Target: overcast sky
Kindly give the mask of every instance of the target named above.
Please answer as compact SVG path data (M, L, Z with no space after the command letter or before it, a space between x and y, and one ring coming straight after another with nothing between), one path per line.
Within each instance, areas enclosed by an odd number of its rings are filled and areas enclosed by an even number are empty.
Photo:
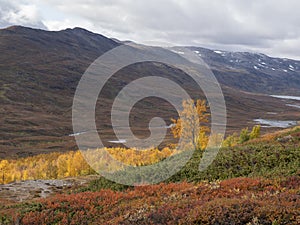
M0 0L0 27L6 27L12 25L20 25L51 30L59 30L67 28L80 27L111 37L117 38L121 40L132 40L139 43L158 45L183 45L207 47L215 49L238 51L248 51L261 52L273 56L300 59L300 0L294 0L187 0L42 0Z

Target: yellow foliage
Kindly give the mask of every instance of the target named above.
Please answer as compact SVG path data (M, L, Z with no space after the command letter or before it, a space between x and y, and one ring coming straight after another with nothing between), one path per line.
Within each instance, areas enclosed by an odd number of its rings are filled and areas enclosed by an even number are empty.
M239 142L239 136L236 132L226 138L223 142L222 145L222 147L232 147L238 144Z
M161 149L163 150L155 149L149 149L141 150L135 149L115 148L108 148L107 151L117 160L125 164L133 166L141 166L153 164L158 162L170 156L174 153L171 149L167 148Z
M205 124L209 122L209 118L210 114L208 112L207 106L205 100L197 100L195 103L194 100L184 100L182 105L183 109L179 114L180 118L176 119L170 119L174 125L171 129L171 131L173 134L174 138L180 138L185 141L181 143L181 148L187 148L187 146L191 146L196 149L200 149L202 150L206 148L208 141L207 133L211 130Z
M86 151L83 158L81 151L72 151L64 153L58 153L42 154L35 156L25 158L4 160L0 160L0 184L9 183L15 181L33 179L54 179L68 177L72 176L72 177L96 173L87 163L84 157L90 157L96 162L92 167L101 169L101 165L109 165L113 171L122 169L119 165L113 162L110 157L106 157L102 154L95 154L95 151L100 152L104 150L110 154L115 159L125 164L133 166L142 166L156 163L174 154L174 151L168 148L165 148L161 150L157 149L149 149L143 150L119 148L103 148L105 149L89 150Z
M81 151L75 151L77 152L58 153L42 154L30 157L17 159L0 160L0 171L2 171L1 176L0 183L9 183L15 181L33 179L55 179L70 176L88 175L87 170L90 173L94 173L90 168L81 155Z

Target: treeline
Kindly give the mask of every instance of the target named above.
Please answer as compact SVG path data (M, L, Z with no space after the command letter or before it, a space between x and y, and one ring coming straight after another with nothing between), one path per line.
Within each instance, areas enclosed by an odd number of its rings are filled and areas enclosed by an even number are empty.
M166 147L161 150L160 150L156 148L152 149L140 150L133 148L129 149L123 148L105 148L106 151L115 159L127 165L136 166L141 166L150 165L158 162L176 153L176 150L171 149L167 147Z
M46 179L57 179L67 177L72 177L92 174L96 173L89 165L84 158L81 151L72 151L65 153L58 153L42 154L30 157L17 159L3 160L0 161L0 184L10 183L10 182L23 180ZM152 164L157 162L172 155L175 152L167 147L161 150L157 149L149 149L140 151L136 149L114 148L105 148L106 151L115 159L127 165L136 166L140 166ZM88 150L85 154L86 157L94 157L94 153L101 152L100 148L99 150ZM103 158L96 161L99 164L107 164L111 163L108 158ZM94 168L101 168L101 165L93 165ZM111 168L114 170L118 170L123 168Z
M0 162L0 184L9 183L15 181L34 179L54 179L72 176L77 176L90 174L95 173L89 166L84 159L79 151L73 151L65 153L56 153L42 154L30 157L22 158L18 159L2 160Z
M164 182L170 183L174 182L176 183L184 181L191 182L200 182L204 180L213 181L220 180L224 180L236 177L263 177L273 179L279 179L291 176L300 176L300 150L300 127L296 127L267 134L261 137L233 147L225 147L221 148L213 162L209 165L207 169L203 171L199 171L199 164L203 155L203 151L196 151L187 163L178 172ZM128 186L112 182L103 177L90 182L88 187L84 187L81 191L98 191L104 189L110 189L116 191L122 191L129 188ZM138 174L131 173L128 169L126 174L122 170L114 174L118 178L126 177L126 181L133 178L142 177ZM180 165L185 156L185 152L172 156L172 163ZM152 173L153 170L158 169L159 165L154 165L154 167L148 170L143 170L143 176L147 178L158 175ZM278 139L289 135L294 137L293 141L288 142L283 145L277 141ZM159 176L164 176L164 170L160 170Z
M3 184L23 180L46 179L58 179L68 177L72 177L88 175L96 173L85 160L81 151L71 151L66 153L58 153L42 154L26 158L3 160L0 161L0 184ZM93 160L92 167L100 170L109 164L111 172L121 170L125 167L119 163L115 163L114 159L127 165L134 166L144 166L153 164L178 153L174 146L170 148L168 147L161 150L156 148L143 150L120 148L108 148L93 150L89 150L85 151L85 157ZM226 138L223 143L223 147L231 147L255 138L259 137L260 133L260 126L254 126L251 132L246 128L241 131L239 135L236 133ZM212 142L218 143L220 139L219 135L212 135ZM109 157L102 152L106 152L110 155ZM192 144L189 148L193 147ZM207 142L205 136L205 142Z

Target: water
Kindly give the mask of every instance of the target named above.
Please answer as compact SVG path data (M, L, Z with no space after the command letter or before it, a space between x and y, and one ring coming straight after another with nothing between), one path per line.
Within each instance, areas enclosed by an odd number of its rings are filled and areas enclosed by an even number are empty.
M300 105L289 104L285 104L288 106L300 109Z
M84 132L80 132L67 135L71 137L72 136L76 136L87 133L89 131L82 131Z
M114 143L121 143L122 144L128 142L124 139L119 139L121 140L115 140L109 141L107 142Z
M255 122L262 125L262 127L270 128L274 127L279 128L286 128L297 125L297 121L286 121L276 120L260 119L254 119L254 123Z
M276 98L291 100L295 100L300 101L300 97L298 96L293 96L279 95L269 95Z

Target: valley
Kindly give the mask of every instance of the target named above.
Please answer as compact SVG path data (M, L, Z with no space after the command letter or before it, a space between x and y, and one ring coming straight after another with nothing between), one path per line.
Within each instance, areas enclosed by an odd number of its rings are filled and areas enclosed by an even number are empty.
M0 57L0 101L1 105L0 114L1 127L0 158L10 157L15 158L56 151L62 151L77 150L72 130L72 101L76 87L82 75L89 65L100 55L123 43L80 28L69 29L56 32L51 32L18 26L15 26L0 30L0 49L2 53ZM267 55L242 52L229 52L212 50L196 47L188 47L200 56L210 67L221 85L225 98L228 116L227 127L227 135L246 127L251 127L256 124L259 119L275 121L292 121L293 126L299 119L299 108L297 104L297 99L284 99L276 98L269 95L299 95L300 86L299 77L300 66L298 61L286 59L272 58ZM122 143L112 143L108 141L117 141L110 123L109 110L118 91L125 84L141 76L148 76L159 75L173 80L178 83L196 98L206 98L202 93L196 92L192 82L186 78L182 71L165 65L159 65L151 62L132 65L117 72L103 93L97 104L96 117L98 133L104 141L107 146L117 146ZM170 118L177 117L176 113L166 102L151 98L137 104L133 111L132 119L134 133L139 136L144 137L148 135L148 121L154 116L161 116L170 125ZM273 131L280 127L263 127L263 132ZM172 137L168 131L165 143L172 141ZM140 113L141 108L146 114Z
M260 53L234 52L196 47L186 47L207 64L219 82L224 96L227 112L226 139L206 170L199 170L199 163L212 148L207 143L208 130L201 130L184 144L185 149L176 149L176 134L180 136L182 131L176 133L176 129L183 127L184 122L176 120L179 114L170 103L162 99L150 96L136 103L130 112L129 123L132 133L141 139L151 136L149 123L153 117L162 117L166 125L152 127L155 134L166 128L166 135L159 147L146 149L124 148L130 140L118 138L113 130L111 112L115 99L124 86L139 78L159 76L171 80L182 88L195 100L206 99L205 94L189 76L175 66L149 61L132 64L117 71L108 81L99 94L95 109L96 131L106 147L79 151L74 138L89 137L93 130L84 129L74 132L72 125L72 107L76 88L82 76L91 63L101 55L126 43L80 28L57 31L48 31L18 26L0 29L0 184L0 224L173 224L277 224L299 224L300 150L300 61L283 58L274 58ZM209 108L197 105L197 119L202 118L200 129L210 125ZM186 163L170 176L169 164L181 165L194 146L198 146ZM147 183L148 178L158 179L168 177L161 182ZM107 174L122 181L116 183L107 178ZM212 141L218 142L219 134L212 134ZM143 85L145 92L154 89L149 85ZM191 117L193 110L187 110L185 116ZM90 157L96 160L89 165L86 160ZM165 89L177 96L177 90ZM129 127L117 127L124 132ZM176 52L170 51L166 57ZM125 184L135 184L134 188ZM176 51L179 56L185 53ZM195 134L192 127L189 132ZM107 167L108 173L103 172ZM109 156L102 153L108 152Z
M299 165L300 161L299 148L300 126L266 134L237 146L222 148L217 157L207 170L200 172L198 168L202 152L198 150L187 164L177 173L162 183L151 185L143 185L132 187L112 182L100 176L96 175L73 177L56 180L30 180L1 185L0 194L0 224L39 224L44 223L53 224L57 223L94 224L114 224L118 223L133 224L145 224L158 223L162 224L175 223L191 224L198 223L215 224L211 221L231 223L298 224L299 220L299 207L300 201L299 194ZM280 143L279 139L289 136L293 137L292 142ZM178 160L183 156L179 153Z

